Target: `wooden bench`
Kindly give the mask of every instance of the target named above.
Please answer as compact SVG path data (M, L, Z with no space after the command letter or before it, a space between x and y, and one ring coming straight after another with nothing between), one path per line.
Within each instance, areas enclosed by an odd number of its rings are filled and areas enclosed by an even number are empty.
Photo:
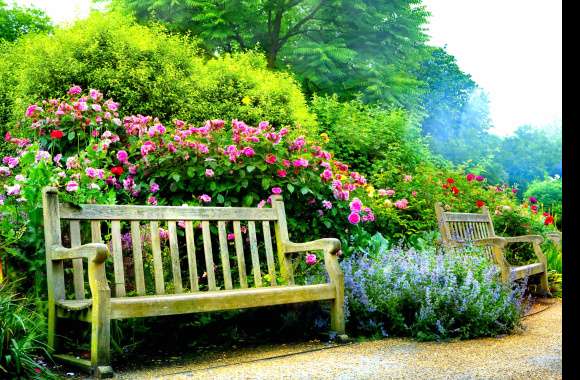
M540 246L544 240L540 235L529 235L514 237L500 237L495 235L492 219L487 206L482 206L482 213L467 213L447 212L439 201L435 206L435 210L443 244L450 248L455 248L470 244L482 247L485 254L500 267L502 281L507 282L533 275L541 276L539 293L543 295L549 294L547 274L547 260ZM504 252L506 244L524 242L531 243L538 262L521 266L511 266L505 257Z
M87 369L98 377L110 377L113 373L110 363L110 320L119 319L214 311L314 301L331 301L331 329L344 339L345 326L343 309L344 299L344 280L336 254L340 249L340 240L328 238L305 243L289 242L283 199L278 195L272 196L272 208L143 206L81 205L59 204L57 188L44 188L43 202L48 292L48 345L56 359ZM63 317L91 323L91 340L90 361L59 353L56 330L59 324L64 328ZM291 253L322 250L329 282L315 285L295 285ZM130 231L132 255L123 252L123 229ZM90 293L85 294L84 259L88 260L88 281ZM111 251L103 241L103 230L110 227ZM113 273L109 273L114 282L112 292L109 287L106 268L110 269L112 260ZM160 224L167 224L167 242L160 237ZM270 224L274 225L277 254L275 259ZM195 239L194 227L200 223L202 239ZM246 260L251 261L252 276L246 275ZM266 262L260 262L259 247L266 253ZM126 274L124 266L132 261L133 270ZM231 260L229 250L235 248L236 261ZM171 272L164 272L163 257L167 266L171 266ZM263 240L258 242L257 229L262 231ZM73 272L72 281L64 281L69 272ZM148 230L150 234L150 247L145 245ZM65 262L72 261L72 270L66 269ZM144 262L149 263L151 271L144 271ZM214 257L215 247L219 247L219 258ZM70 240L70 248L62 246L65 240ZM67 283L71 294L74 287L74 295L67 297ZM86 236L92 242L84 244L82 237ZM275 280L278 273L283 280L280 284ZM212 244L212 233L219 236ZM203 245L203 257L197 253Z

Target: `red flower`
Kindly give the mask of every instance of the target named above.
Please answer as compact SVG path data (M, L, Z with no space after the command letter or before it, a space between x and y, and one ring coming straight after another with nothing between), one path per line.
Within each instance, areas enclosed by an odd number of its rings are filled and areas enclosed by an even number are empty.
M448 184L444 184L442 187L445 189L448 189L449 187L449 185Z
M471 173L468 173L466 177L467 181L471 182L472 181L475 179L475 175Z
M447 183L451 184L455 182L453 178L447 178Z
M64 135L62 131L58 130L52 130L50 134L51 139L56 139L60 140L63 136Z
M485 202L481 200L477 200L476 202L476 206L479 208L483 207L485 204Z
M547 217L551 215L547 212L544 212L543 215L545 217Z
M111 168L111 171L114 175L119 176L124 172L124 170L121 166L118 166Z
M455 195L459 194L460 191L459 190L457 187L453 186L451 189L451 190Z
M544 225L554 224L554 220L553 216L549 215L551 216L546 217L546 219L544 221Z
M537 205L533 205L532 204L531 209L533 213L537 213L538 211L538 207Z

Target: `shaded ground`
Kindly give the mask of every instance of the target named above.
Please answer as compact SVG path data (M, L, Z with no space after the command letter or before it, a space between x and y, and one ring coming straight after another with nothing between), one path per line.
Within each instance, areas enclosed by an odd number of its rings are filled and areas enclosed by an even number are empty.
M562 379L562 309L561 300L550 299L535 306L524 320L524 330L509 336L443 343L421 343L408 339L393 338L377 341L351 343L344 345L330 344L318 341L281 345L266 345L250 348L237 348L227 351L212 352L191 359L177 358L158 358L164 363L142 362L137 364L139 370L117 369L116 378L120 380L133 379L358 379Z

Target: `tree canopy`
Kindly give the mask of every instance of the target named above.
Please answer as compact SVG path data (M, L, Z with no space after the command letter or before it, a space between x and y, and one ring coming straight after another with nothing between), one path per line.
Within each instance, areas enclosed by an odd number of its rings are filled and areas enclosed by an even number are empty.
M47 32L53 29L50 19L43 10L35 8L11 7L10 9L5 2L0 0L0 41L13 41L25 34L33 32Z

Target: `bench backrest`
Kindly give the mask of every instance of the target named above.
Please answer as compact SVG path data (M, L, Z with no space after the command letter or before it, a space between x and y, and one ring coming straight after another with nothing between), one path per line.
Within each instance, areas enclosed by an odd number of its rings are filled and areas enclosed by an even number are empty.
M445 211L441 203L437 202L435 206L435 210L441 235L442 240L444 244L452 242L467 243L476 239L482 239L496 236L494 231L493 224L488 208L485 206L482 207L482 213L462 213ZM487 255L491 256L492 254L490 246L483 249Z
M131 295L141 295L223 290L252 287L277 286L276 278L281 275L287 284L294 284L290 261L284 253L284 242L288 242L288 236L284 206L281 195L272 195L272 208L151 206L117 205L82 205L58 204L57 192L45 192L44 204L45 236L48 245L61 244L72 247L92 242L103 242L109 245L111 256L106 265L113 268L111 289L113 298ZM73 259L72 267L74 292L76 300L84 298L86 280L81 259ZM47 270L57 283L64 283L62 262L53 262L47 258ZM260 250L265 254L265 260L260 258Z

